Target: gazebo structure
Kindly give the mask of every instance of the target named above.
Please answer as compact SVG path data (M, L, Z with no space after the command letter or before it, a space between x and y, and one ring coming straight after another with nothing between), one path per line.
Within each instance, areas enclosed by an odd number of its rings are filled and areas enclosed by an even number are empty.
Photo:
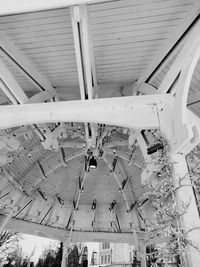
M181 266L200 267L200 222L197 198L185 158L200 143L200 2L196 0L91 0L36 0L32 1L16 0L0 0L0 130L0 232L6 229L58 239L64 241L66 249L70 242L85 241L98 241L125 242L135 245L142 267L146 266L146 246L152 244L147 229L157 222L154 215L155 209L149 195L149 181L155 180L155 176L159 174L162 184L162 172L156 169L155 159L164 149L161 139L165 140L170 149L167 156L174 184L184 181L184 185L176 188L176 206L188 206L184 213L179 214L176 227L187 235L189 242L181 260ZM166 246L166 239L158 235L155 242ZM66 265L64 256L62 266Z

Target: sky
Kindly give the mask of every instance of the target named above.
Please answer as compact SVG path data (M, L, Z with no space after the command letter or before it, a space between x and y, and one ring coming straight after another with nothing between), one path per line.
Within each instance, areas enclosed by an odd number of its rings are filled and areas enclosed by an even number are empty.
M29 257L35 248L34 254L31 258L31 261L37 262L38 259L41 255L44 249L46 248L59 246L59 242L51 239L45 238L43 238L36 236L31 235L23 234L22 240L20 240L20 244L22 248L22 252L24 257L27 256Z
M34 254L33 255L30 260L35 262L36 263L41 255L44 249L47 248L51 247L55 247L59 246L59 241L54 240L31 235L23 234L23 237L21 241L20 239L20 244L22 248L22 252L24 257L27 256L29 257L35 248ZM99 245L99 243L88 243L88 242L84 244L88 246L88 260L90 264L91 256L92 252L94 251L98 251Z

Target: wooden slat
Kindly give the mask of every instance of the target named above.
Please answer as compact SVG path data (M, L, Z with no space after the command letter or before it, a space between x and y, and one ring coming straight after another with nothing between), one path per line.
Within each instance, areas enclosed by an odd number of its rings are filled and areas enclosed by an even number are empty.
M174 16L179 16L183 17L187 12L186 8L185 10L181 7L177 7L172 9L173 8L166 9L164 8L160 10L152 10L152 12L150 14L148 11L144 11L140 13L133 13L133 9L131 12L130 8L127 14L125 13L120 14L120 16L115 16L115 15L111 13L110 16L106 17L108 16L94 17L91 21L95 24L100 23L107 23L121 20L121 22L132 19L133 20L144 21L142 20L147 19L153 17L158 19L158 20L162 17L166 15L168 16L171 14L172 18Z
M127 7L115 8L114 2L113 4L113 8L111 9L107 9L100 11L94 12L96 11L91 12L91 18L95 18L96 21L99 17L115 16L120 18L121 15L124 16L124 14L128 14L129 16L130 12L133 16L134 19L136 13L136 17L148 17L149 15L154 16L162 14L170 13L171 10L178 13L178 12L186 10L192 6L192 3L183 4L182 2L175 3L169 0L167 5L166 6L166 2L155 3L149 2L151 3L139 6L137 6L131 5Z
M165 5L165 6L173 4L175 5L180 3L180 1L178 0L156 0L150 0L152 1L146 0L142 0L138 1L134 0L124 0L122 1L110 2L106 3L102 3L90 5L90 9L95 12L96 11L100 11L107 10L115 8L120 8L134 6L134 7L145 8L146 6L161 5ZM194 1L188 0L183 0L182 3L183 4L189 4L193 2Z

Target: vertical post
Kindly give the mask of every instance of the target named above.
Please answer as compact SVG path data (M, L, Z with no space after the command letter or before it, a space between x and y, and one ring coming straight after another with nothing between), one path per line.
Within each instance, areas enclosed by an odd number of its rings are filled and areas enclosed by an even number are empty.
M190 178L188 174L188 170L186 161L184 155L180 154L172 154L171 157L174 168L174 175L175 181L179 187L177 191L177 204L180 209L180 211L183 210L183 207L186 206L186 210L180 218L180 226L184 231L187 235L187 239L196 247L200 248L200 220L193 190ZM200 259L200 252L195 248L191 245L189 245L188 251L184 260L186 266L195 267L199 267Z
M67 267L68 263L67 265L68 261L68 256L69 242L67 242L68 240L63 244L63 247L62 260L61 267Z
M0 231L0 236L4 230L4 228L5 228L7 224L10 220L12 217L14 213L14 210L11 210L9 214L3 218L3 221L1 222Z
M138 249L139 247L138 259L141 263L141 267L146 267L146 249L145 242L142 240L138 240L139 244Z
M68 261L69 247L72 240L72 236L73 226L72 226L68 236L64 244L63 243L63 247L62 260L61 267L67 267L68 265Z
M15 199L10 207L11 209L8 215L4 217L1 223L0 228L0 235L1 235L9 221L11 220L15 212L15 206L20 200L22 196L22 193L20 192L16 199Z

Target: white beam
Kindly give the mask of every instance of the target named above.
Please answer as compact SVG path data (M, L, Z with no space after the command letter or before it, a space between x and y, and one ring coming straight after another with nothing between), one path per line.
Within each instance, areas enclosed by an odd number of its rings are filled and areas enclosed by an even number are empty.
M71 18L73 34L75 50L77 66L78 76L79 81L80 95L82 100L85 99L86 90L85 86L84 77L84 71L83 64L82 51L80 35L81 35L80 28L80 24L79 26L80 20L80 11L79 7L76 6L70 9L71 13Z
M93 74L91 54L90 51L94 49L93 48L92 45L90 41L89 22L89 15L88 11L87 6L81 6L80 8L81 22L82 42L83 45L82 48L84 60L85 73L87 86L88 99L92 99L94 96L92 81L92 76ZM95 79L94 83L96 84L97 81Z
M23 90L14 77L6 66L3 62L4 61L0 60L0 87L5 94L8 98L14 105L19 104L24 104L29 102L29 99ZM40 94L30 99L35 102L40 100L44 100L47 96L50 96L50 92L41 92ZM33 123L31 124L34 124L33 127L34 130L40 138L40 139L44 141L44 136L41 132L39 128ZM45 143L42 144L45 145ZM54 95L53 93L52 96Z
M12 104L20 103L20 104L29 102L28 101L28 98L16 80L5 65L1 59L0 62L0 79L3 81L4 85L4 87L2 83L1 87L4 92L9 99L14 103Z
M173 84L176 79L181 71L182 71L183 67L190 59L196 48L199 44L199 38L198 38L200 30L200 19L195 25L188 35L187 39L183 47L179 53L176 59L170 68L168 72L159 87L158 92L159 93L166 93ZM179 80L178 83L179 85Z
M77 122L89 122L94 123L98 122L100 123L138 129L147 129L158 128L160 127L159 114L164 114L167 110L166 116L172 116L168 112L169 107L173 101L173 97L169 95L152 95L148 96L137 96L106 99L98 99L83 101L77 101L59 102L47 103L25 104L10 106L0 106L0 128L8 128L23 125L61 121L62 122L70 121ZM162 109L158 110L157 106L161 106L161 102L163 105ZM166 130L163 125L162 131ZM171 126L167 125L165 126L169 128Z
M6 225L6 229L15 231L27 234L30 234L50 238L58 240L65 242L70 235L70 231L68 231L65 229L58 228L54 227L46 226L40 224L12 218ZM110 232L106 232L80 231L74 230L73 233L72 237L72 241L73 243L80 242L101 242L105 240L106 241L120 243L129 243L134 245L135 241L131 232L114 233ZM142 233L138 232L137 234L140 239L144 239L144 233ZM0 223L5 217L1 215L0 215Z
M104 2L109 2L110 0L59 0L48 0L50 1L42 0L27 1L25 0L14 0L16 1L10 0L1 0L1 6L0 15L6 15L23 13L32 12L55 9L64 8L71 6L86 4L92 4Z
M12 104L18 104L18 102L14 95L12 93L9 89L8 87L3 80L0 80L0 88L5 95L4 97L5 99L5 103L6 103L10 100Z
M187 15L182 22L176 33L172 32L171 36L167 39L170 41L166 42L164 49L162 49L160 53L156 55L153 61L137 82L136 90L144 83L160 63L170 51L179 39L185 32L187 29L191 24L195 18L199 15L200 11L200 2L197 0L196 0L192 6L190 10L187 14ZM161 66L163 66L164 62L163 62ZM189 38L189 37L190 36L186 37Z
M33 65L31 65L31 64L26 56L9 40L7 38L3 33L0 33L0 52L3 56L7 58L7 60L19 70L24 76L40 90L44 90L48 91L53 97L55 94L55 90L48 80L41 75ZM6 5L5 4L1 4L1 7Z
M200 21L198 21L190 36L191 38L187 40L187 42L178 56L169 72L173 71L173 67L180 67L180 73L178 81L176 87L176 92L174 104L174 126L175 124L174 131L173 146L172 150L184 153L189 148L187 148L190 144L195 135L194 130L199 136L198 138L200 143L200 133L199 129L195 128L192 129L190 124L187 120L187 111L188 113L187 104L187 100L191 82L194 71L200 57ZM177 65L180 64L180 66Z
M91 35L89 23L89 14L88 9L86 5L76 6L71 8L71 17L72 25L74 40L76 57L78 74L81 99L92 99L94 96L94 87L97 83L96 76L96 70L94 60L93 49L91 41ZM96 134L94 125L90 125L91 129L91 138L89 138L89 130L87 125L85 125L85 129L86 139L89 147L95 147L96 143Z

